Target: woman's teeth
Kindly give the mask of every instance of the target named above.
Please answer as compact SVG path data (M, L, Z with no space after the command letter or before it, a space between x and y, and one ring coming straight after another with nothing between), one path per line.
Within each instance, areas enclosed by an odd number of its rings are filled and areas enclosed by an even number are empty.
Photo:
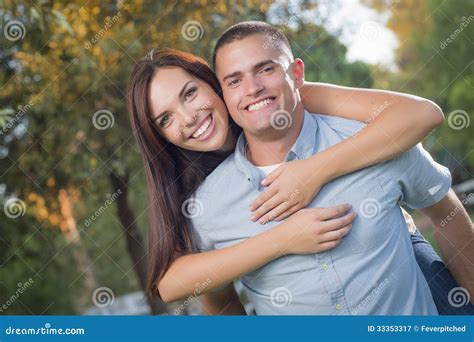
M274 101L274 98L268 98L266 99L261 101L257 103L250 105L249 104L248 110L251 111L255 111L260 109L266 106Z
M211 124L212 120L211 114L203 123L200 127L191 137L194 138L198 138L204 134L205 133L206 133Z

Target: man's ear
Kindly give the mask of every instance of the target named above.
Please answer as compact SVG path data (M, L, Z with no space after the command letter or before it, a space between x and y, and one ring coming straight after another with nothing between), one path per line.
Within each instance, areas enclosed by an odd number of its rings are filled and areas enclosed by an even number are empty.
M293 72L295 79L295 85L297 89L299 89L303 86L304 82L304 63L301 59L297 58L296 58L293 63Z

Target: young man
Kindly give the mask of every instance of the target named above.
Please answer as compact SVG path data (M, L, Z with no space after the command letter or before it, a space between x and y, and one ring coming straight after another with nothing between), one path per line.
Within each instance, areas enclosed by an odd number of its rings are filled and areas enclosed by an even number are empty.
M472 224L458 199L450 189L451 179L448 170L435 162L420 145L393 160L346 175L327 184L307 207L326 207L342 203L350 203L358 214L351 231L336 249L314 255L290 255L284 256L243 277L242 282L258 314L438 314L429 287L415 260L405 221L399 207L399 202L404 202L413 208L420 209L430 217L435 227L437 241L453 273L471 293L474 288L474 256ZM300 59L294 59L287 40L280 32L266 23L248 22L235 25L223 33L216 46L214 56L215 71L223 89L225 101L234 120L245 131L238 140L235 153L224 161L206 180L195 194L206 209L202 215L191 220L204 250L229 246L272 227L275 223L264 225L250 221L249 205L262 189L260 182L264 177L263 167L271 168L285 161L307 158L358 132L364 125L354 121L305 113L298 90L303 85L304 65ZM235 313L242 309L231 286L217 293L206 295L204 303L222 307L224 313ZM456 209L457 213L445 228L441 227L441 220ZM222 193L223 186L230 191Z

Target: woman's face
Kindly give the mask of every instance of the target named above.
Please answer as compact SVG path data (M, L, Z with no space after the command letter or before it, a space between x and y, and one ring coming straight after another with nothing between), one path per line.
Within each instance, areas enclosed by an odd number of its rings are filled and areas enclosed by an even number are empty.
M148 103L152 114L152 119L160 132L170 143L185 149L204 152L228 149L232 136L229 129L228 112L223 100L219 97L210 85L198 78L191 75L183 69L178 67L164 67L157 70L151 80L148 90Z

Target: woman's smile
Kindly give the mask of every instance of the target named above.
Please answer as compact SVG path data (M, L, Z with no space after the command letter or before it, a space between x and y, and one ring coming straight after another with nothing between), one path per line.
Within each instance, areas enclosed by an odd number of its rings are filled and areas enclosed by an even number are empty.
M213 113L210 113L201 123L190 137L190 139L202 141L207 139L211 137L215 131L215 127L216 127Z

